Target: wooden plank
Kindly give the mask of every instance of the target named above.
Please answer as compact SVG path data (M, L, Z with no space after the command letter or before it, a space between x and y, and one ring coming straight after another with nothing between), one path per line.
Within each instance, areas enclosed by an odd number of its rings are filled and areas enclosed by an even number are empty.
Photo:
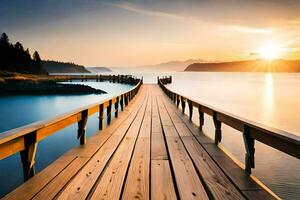
M53 199L57 194L68 182L82 167L88 160L88 158L77 158L69 165L59 174L38 193L33 199L37 200L40 199L42 200L47 199Z
M119 199L120 197L122 187L125 177L130 158L134 147L135 141L136 138L130 137L125 137L121 144L118 148L110 163L109 164L100 179L95 189L95 190L91 196L91 199Z
M178 134L175 127L173 126L167 126L163 125L163 131L165 136L168 137L178 137Z
M144 114L146 106L144 106L139 112L135 120L130 128L127 133L125 137L116 151L111 161L104 172L97 184L90 198L93 199L119 199L121 194L122 185L125 178L128 166L133 150L142 121L142 117Z
M57 199L85 199L88 195L90 191L105 167L115 150L115 149L120 142L122 138L123 137L119 136L113 135L99 150L93 157L82 169L74 178L68 185L60 194Z
M33 198L35 194L41 190L44 187L56 176L72 162L76 157L74 156L62 156L47 167L41 172L43 173L39 173L32 178L28 180L25 184L23 184L10 193L6 195L3 199L7 200L11 199L12 200L18 200L29 199Z
M157 159L168 159L167 151L166 150L165 143L162 131L162 127L159 116L158 112L156 96L153 96L152 101L152 125L151 144L151 158L152 160Z
M171 174L170 166L169 165L169 161L165 160L152 160L151 163L151 199L156 200L164 199L167 200L172 200L177 199L177 198Z
M60 194L57 199L85 199L98 179L98 178L103 171L109 160L115 151L115 150L120 143L123 137L126 133L133 120L136 118L138 112L143 108L142 104L144 104L142 100L138 103L142 105L136 107L134 112L132 112L128 117L128 112L126 116L125 114L126 119L123 123L114 130L114 134L104 144L87 164L74 178L68 185ZM100 137L104 133L110 133L105 131L114 126L112 122L108 129L104 129L103 133L98 136L94 136L95 139L99 139L96 137ZM115 121L120 123L120 119Z
M163 160L168 159L168 157L166 149L164 140L163 135L163 134L158 132L156 133L152 133L151 144L151 159L154 160Z
M175 137L167 137L166 139L171 161L175 176L177 186L179 193L181 199L209 199L195 169L192 162L187 153L182 143L179 138Z
M150 138L140 137L139 137L137 141L132 160L131 161L130 166L125 184L122 199L142 199L146 200L149 199L150 195L149 191L150 189L150 179Z
M182 140L189 154L194 162L196 167L201 175L202 179L205 183L214 199L245 199L240 193L230 181L223 172L214 162L204 149L200 145L194 137L182 137Z
M148 100L146 110L144 116L143 121L139 134L139 138L141 137L150 138L151 130L151 118L152 102L152 97L150 96Z
M192 134L189 129L188 129L184 123L183 124L181 120L181 123L176 123L173 121L176 129L180 137L181 136L192 136ZM173 120L173 118L171 119Z
M180 139L178 134L173 124L170 126L163 126L164 133L166 137L167 146L171 161L178 190L179 195L181 199L209 199L204 188L193 165L192 161L189 156L183 144ZM158 103L159 113L161 117L163 113L165 113L164 118L165 119L161 118L162 122L164 119L172 122L164 106L161 98L158 98Z

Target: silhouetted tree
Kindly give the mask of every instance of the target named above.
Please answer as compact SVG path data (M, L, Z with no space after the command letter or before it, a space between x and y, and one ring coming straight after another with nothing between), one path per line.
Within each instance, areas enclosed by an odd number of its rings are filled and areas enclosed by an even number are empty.
M43 68L41 59L37 51L34 53L32 59L28 49L24 50L24 49L23 45L19 42L14 43L16 44L11 44L8 37L6 33L2 33L1 37L0 38L0 70L7 71L26 73L28 73L45 74L46 72Z
M6 32L2 33L0 40L1 43L4 43L8 44L9 43L9 39L6 33L4 33Z
M45 72L45 71L42 67L42 61L40 57L38 52L36 50L33 55L33 73L40 74L44 74Z

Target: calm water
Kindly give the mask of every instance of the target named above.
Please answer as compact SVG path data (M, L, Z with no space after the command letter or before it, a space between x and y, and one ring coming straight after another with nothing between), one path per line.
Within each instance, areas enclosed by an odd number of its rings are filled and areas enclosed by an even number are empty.
M255 122L279 129L287 131L300 137L300 74L285 74L229 73L177 73L173 75L173 82L169 88L183 95L228 112ZM273 191L282 198L287 199L300 199L300 160L260 143L256 142L256 151L255 155L256 167L253 174ZM222 145L233 154L233 156L243 163L245 151L241 133L227 126L222 126L223 134ZM206 116L204 131L211 137L213 137L214 129L213 123L211 118ZM198 118L196 114L193 121L198 124Z
M84 84L109 92L108 94L96 95L65 95L37 96L0 96L0 109L1 113L0 118L0 133L7 130L14 128L40 120L47 119L72 110L110 97L130 89L133 86L122 84L116 84L105 82L84 82ZM74 124L58 132L39 143L36 158L36 170L39 171L55 160L66 151L79 144L77 138L77 124ZM0 197L13 189L22 183L23 179L22 168L19 154L15 155L0 161ZM89 117L87 127L87 135L88 137L97 131L98 125L98 119L96 114L91 117Z
M178 73L136 73L137 76L144 76L144 83L156 83L157 79L157 75L173 75L173 83L167 87L183 95L228 112L268 126L287 131L293 134L300 136L300 74L274 74L252 73L189 73L182 72ZM30 96L22 97L0 97L0 110L6 114L0 116L0 132L18 126L40 119L48 118L67 111L73 108L82 106L83 102L87 104L105 98L110 95L85 95L81 96L56 96L34 97ZM256 176L273 191L282 198L287 199L300 199L300 163L299 159L294 158L262 144L256 141L256 152L255 156L256 162L256 167L253 173ZM65 151L78 144L76 137L76 133L77 125L76 124L46 139L39 144L36 164L38 170L42 169L54 160ZM22 182L22 173L19 156L13 156L0 162L0 194L3 194ZM232 153L234 157L243 162L245 152L241 133L234 130L226 126L222 126L223 134L221 145ZM87 83L93 84L101 89L112 88L114 92L119 92L128 88L129 86L105 83ZM206 116L204 131L208 136L213 137L214 127L211 118ZM89 135L97 130L97 117L89 119L87 130ZM194 118L197 125L198 118L195 112ZM1 180L6 180L4 184ZM9 118L3 116L10 116Z

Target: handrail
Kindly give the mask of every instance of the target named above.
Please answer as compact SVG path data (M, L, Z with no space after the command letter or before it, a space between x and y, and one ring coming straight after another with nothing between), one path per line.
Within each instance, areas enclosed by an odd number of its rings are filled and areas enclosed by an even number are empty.
M20 152L23 166L24 178L25 181L34 175L34 162L38 142L58 131L74 123L78 122L77 138L80 140L80 144L86 144L86 134L85 127L89 116L98 112L99 114L99 130L102 130L104 125L104 110L107 109L107 124L110 124L111 120L112 107L114 104L115 110L115 117L118 117L119 104L122 111L137 93L143 83L142 79L134 79L130 77L135 85L134 87L119 95L82 107L56 117L49 119L36 122L17 128L0 133L0 160Z
M245 158L245 168L246 172L251 173L251 169L255 167L254 154L255 154L254 141L256 140L276 149L288 154L299 159L300 157L300 137L294 134L293 134L257 123L251 121L237 116L213 107L195 100L190 99L184 96L174 92L168 89L165 85L172 82L172 76L168 77L158 78L158 83L161 88L178 107L181 102L182 111L184 114L186 103L188 103L189 111L189 115L190 121L192 120L193 108L194 107L198 108L199 116L199 128L201 131L204 124L204 113L212 116L215 128L215 144L218 145L222 138L221 124L223 123L241 132L243 132L243 136L246 153Z

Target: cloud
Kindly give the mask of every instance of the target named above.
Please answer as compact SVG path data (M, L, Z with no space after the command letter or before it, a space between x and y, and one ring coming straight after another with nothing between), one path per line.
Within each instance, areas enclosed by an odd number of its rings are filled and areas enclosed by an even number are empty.
M273 32L274 31L269 28L261 28L246 26L237 25L233 25L225 23L209 21L205 20L200 20L199 18L191 16L187 16L179 14L176 14L169 12L158 11L145 8L136 4L131 3L127 2L119 2L115 3L112 3L111 5L118 8L136 13L144 15L152 16L157 17L162 17L171 19L175 20L179 20L197 23L200 24L212 24L221 26L225 26L233 31L244 33L253 34L269 34Z
M268 28L257 28L253 27L239 26L234 25L230 27L234 28L233 29L239 32L245 33L256 34L270 34L274 31L272 29Z

